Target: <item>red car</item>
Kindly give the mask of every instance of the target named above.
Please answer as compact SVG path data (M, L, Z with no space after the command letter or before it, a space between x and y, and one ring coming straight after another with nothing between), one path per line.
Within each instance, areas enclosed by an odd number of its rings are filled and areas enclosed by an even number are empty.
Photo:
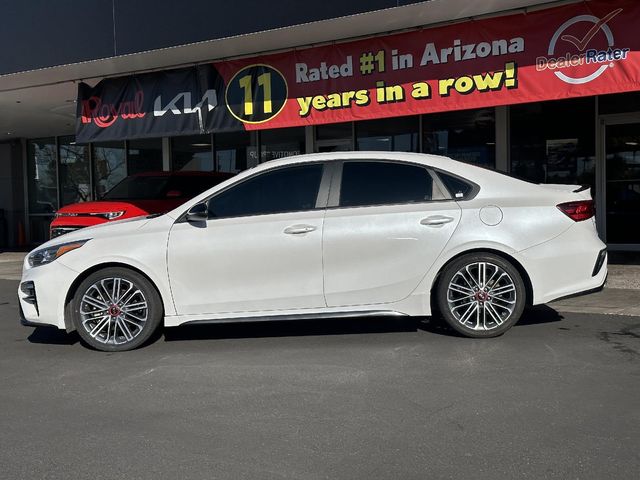
M126 178L116 185L99 201L77 203L65 206L58 210L53 221L50 226L50 237L53 238L78 229L111 221L158 213L163 213L169 211L202 192L231 177L231 173L211 172L180 171L176 172L150 172L133 175Z

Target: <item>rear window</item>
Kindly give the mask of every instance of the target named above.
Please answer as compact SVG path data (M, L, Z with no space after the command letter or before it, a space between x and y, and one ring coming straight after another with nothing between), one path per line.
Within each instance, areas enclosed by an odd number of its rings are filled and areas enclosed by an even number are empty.
M374 161L345 162L343 166L340 200L340 206L345 207L425 202L432 199L432 178L426 169L422 167L398 163Z
M474 189L473 185L459 178L449 174L442 172L438 171L437 173L438 175L449 192L454 199L464 199L468 197L472 193Z

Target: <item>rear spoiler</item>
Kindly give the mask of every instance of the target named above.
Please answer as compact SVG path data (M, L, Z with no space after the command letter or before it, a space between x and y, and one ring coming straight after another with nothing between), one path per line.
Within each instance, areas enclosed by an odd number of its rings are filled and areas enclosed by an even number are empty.
M574 190L571 191L574 193L578 193L586 190L591 188L591 185L587 184L583 184L578 188Z
M541 183L540 186L554 190L566 192L579 193L584 191L590 189L590 185L586 184L581 185L571 184L545 184Z

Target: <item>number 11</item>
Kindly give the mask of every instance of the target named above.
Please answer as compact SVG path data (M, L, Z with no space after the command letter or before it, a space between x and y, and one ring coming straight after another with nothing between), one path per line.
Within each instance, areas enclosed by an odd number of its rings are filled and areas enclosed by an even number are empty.
M272 107L271 74L269 71L258 76L257 79L258 86L263 87L264 93L263 110L265 114L272 113ZM240 86L244 91L244 115L249 116L253 114L253 104L252 79L252 75L247 75L239 79Z

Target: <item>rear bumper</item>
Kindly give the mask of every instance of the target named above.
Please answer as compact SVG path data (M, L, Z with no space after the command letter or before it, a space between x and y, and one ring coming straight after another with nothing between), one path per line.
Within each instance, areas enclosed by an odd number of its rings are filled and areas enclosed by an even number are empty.
M530 278L533 291L532 304L542 304L570 296L589 293L596 291L604 286L607 275L607 263L606 246L598 237L592 225L580 223L574 225L566 231L552 240L519 252L519 256Z
M551 301L551 303L564 300L571 298L579 297L597 293L602 291L606 285L607 281L607 276L604 281L600 286L587 290L586 290L572 294L557 298Z

